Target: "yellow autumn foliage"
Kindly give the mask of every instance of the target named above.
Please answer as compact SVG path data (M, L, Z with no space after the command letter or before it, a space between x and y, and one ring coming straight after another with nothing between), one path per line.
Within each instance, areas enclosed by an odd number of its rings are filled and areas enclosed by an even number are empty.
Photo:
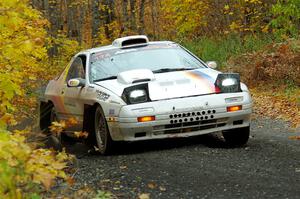
M27 143L25 131L8 132L7 127L16 123L16 117L17 113L24 114L24 107L29 104L36 104L35 97L32 92L40 87L41 77L46 80L52 78L53 74L58 71L48 69L50 65L57 70L62 67L48 61L46 43L50 44L51 39L47 38L46 27L50 25L42 16L40 12L32 8L29 4L29 0L0 0L0 101L0 198L9 198L13 199L24 198L37 198L40 191L50 189L54 183L56 178L67 178L64 170L70 157L65 153L57 153L48 149L34 148ZM77 43L69 40L58 39L54 41L60 44L59 48L67 53L74 53L69 49L76 47ZM67 47L65 45L73 45ZM33 112L29 110L28 113Z
M163 28L167 33L169 33L168 37L176 36L193 35L198 35L201 27L206 26L208 22L206 19L206 13L209 13L210 7L209 1L207 0L197 1L199 0L166 0L161 2L162 6L161 8L163 12L163 17L164 21Z
M12 101L15 95L25 95L31 82L36 79L42 72L44 68L38 64L47 58L47 50L44 46L46 35L45 27L47 26L48 22L41 17L40 13L28 6L28 0L0 0L1 15L0 16L0 103L0 127L6 128L6 124L13 123L14 122L12 118L8 120L7 114L13 113L17 109L12 105Z
M71 157L64 152L57 154L53 151L46 149L34 149L27 144L24 132L19 131L12 134L4 130L0 130L0 198L9 198L13 199L24 198L31 198L38 195L39 192L44 189L49 190L54 183L56 178L61 178L66 179L67 177L63 169L67 167L67 162Z

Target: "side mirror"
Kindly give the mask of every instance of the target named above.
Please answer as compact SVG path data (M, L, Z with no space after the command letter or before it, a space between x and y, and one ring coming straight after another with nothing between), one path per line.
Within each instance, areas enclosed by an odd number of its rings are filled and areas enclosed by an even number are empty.
M73 78L75 79L71 79L67 82L67 86L70 87L81 87L85 86L86 82L84 79L80 78Z
M216 69L217 67L217 62L213 61L209 61L205 63L207 64L209 68Z

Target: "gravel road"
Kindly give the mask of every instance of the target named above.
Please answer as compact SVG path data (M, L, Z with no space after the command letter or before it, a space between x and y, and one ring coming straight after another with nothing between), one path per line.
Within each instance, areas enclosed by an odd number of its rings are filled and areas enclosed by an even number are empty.
M71 189L76 190L83 186L92 187L97 190L111 191L118 198L136 198L143 193L150 194L150 198L188 199L193 198L300 198L300 140L290 140L290 136L300 136L300 130L289 130L285 122L263 119L257 119L252 122L250 139L246 147L238 148L227 148L220 136L212 135L201 136L185 139L173 139L132 143L120 145L117 153L111 156L102 156L98 154L85 154L83 144L76 144L67 149L77 156L77 165L74 177L76 181Z

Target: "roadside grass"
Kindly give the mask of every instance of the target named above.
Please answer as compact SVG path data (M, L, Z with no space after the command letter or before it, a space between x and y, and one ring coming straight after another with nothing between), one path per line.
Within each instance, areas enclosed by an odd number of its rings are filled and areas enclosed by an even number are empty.
M186 40L179 42L188 49L195 54L205 61L217 61L221 68L225 66L228 59L233 56L259 50L268 44L272 43L274 38L270 35L249 35L242 38L236 34L231 34L231 35L215 37L203 37L195 39L190 41Z

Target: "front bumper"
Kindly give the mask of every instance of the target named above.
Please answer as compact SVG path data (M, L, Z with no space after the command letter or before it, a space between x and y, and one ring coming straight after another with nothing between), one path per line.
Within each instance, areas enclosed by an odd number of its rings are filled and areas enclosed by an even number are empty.
M164 100L140 104L123 106L120 111L119 117L116 117L111 123L108 119L108 125L113 140L118 141L131 141L168 138L173 137L186 137L204 134L237 128L245 127L250 125L250 116L252 112L252 101L249 92L240 92L242 93L221 94L217 94L201 96ZM142 116L155 116L155 121L147 122L138 122L136 118ZM231 112L227 112L227 106L242 105L242 110ZM228 99L239 99L237 100L226 100Z

